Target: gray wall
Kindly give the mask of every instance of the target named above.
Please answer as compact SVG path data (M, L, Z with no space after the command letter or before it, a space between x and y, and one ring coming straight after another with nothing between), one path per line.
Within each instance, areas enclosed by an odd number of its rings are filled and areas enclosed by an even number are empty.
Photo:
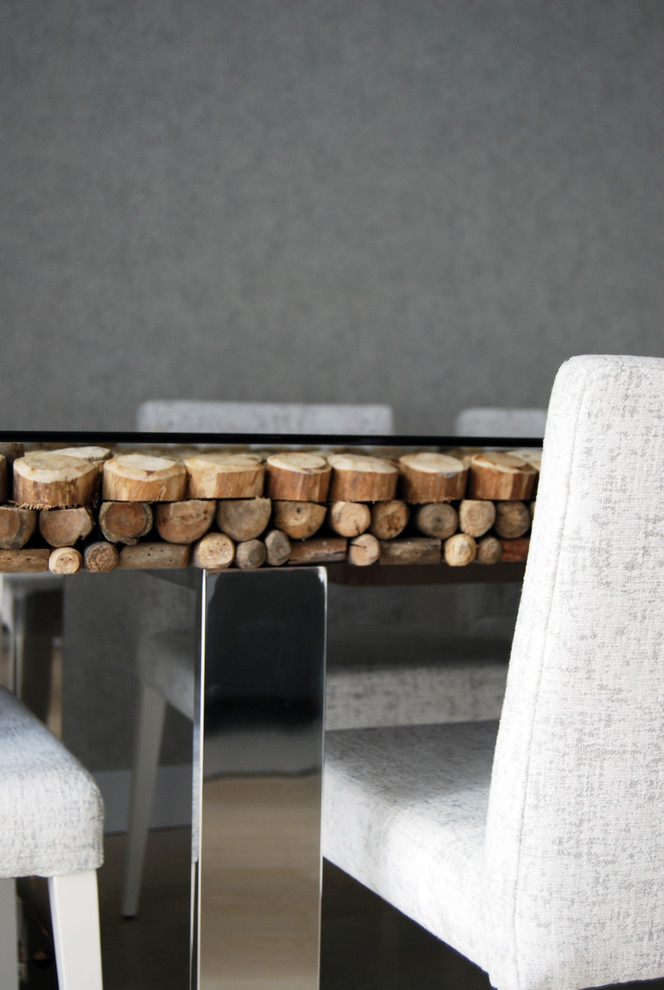
M0 418L3 428L130 429L138 402L149 397L392 402L403 432L450 431L455 410L469 404L545 405L557 365L574 352L664 353L662 271L664 8L660 0L317 0L145 0L93 2L5 0L0 8L1 349Z

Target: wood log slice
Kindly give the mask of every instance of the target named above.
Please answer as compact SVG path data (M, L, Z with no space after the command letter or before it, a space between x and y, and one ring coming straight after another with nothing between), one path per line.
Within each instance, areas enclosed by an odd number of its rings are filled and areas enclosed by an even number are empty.
M353 537L358 536L367 530L371 522L371 509L364 503L360 502L338 501L330 505L327 515L327 522L331 529L338 535L344 537Z
M118 567L122 569L140 570L157 569L177 569L186 567L189 563L191 555L191 546L160 542L146 541L141 543L124 546L121 550Z
M11 505L2 505L0 509L0 549L7 550L17 550L23 548L35 531L37 524L38 514L36 510L22 508Z
M468 468L472 457L481 452L483 448L470 446L451 448L445 451L447 455L461 461L464 465L464 467Z
M255 539L237 543L234 563L237 568L244 569L255 569L260 567L266 562L267 556L267 552L264 544L261 540Z
M149 533L153 525L153 510L147 502L104 502L100 507L98 515L98 522L102 533L108 542L132 545Z
M524 502L517 500L508 500L496 502L496 519L494 525L495 532L500 537L508 539L514 539L525 535L530 528L532 520L528 506Z
M366 532L358 536L351 538L348 543L347 556L348 562L355 566L369 566L379 561L381 550L381 546L379 541L376 537Z
M10 489L9 477L10 477L8 461L4 454L0 454L0 502L5 502L9 500L11 494Z
M62 547L73 546L78 540L85 539L93 530L95 523L94 514L89 506L83 506L70 508L41 510L39 514L39 530L45 541L52 547Z
M342 562L346 559L348 542L346 538L336 536L327 538L316 538L302 541L292 545L288 561L288 565L307 565L326 564L338 562Z
M118 566L119 560L119 551L116 545L107 541L97 540L85 546L83 553L83 565L84 569L92 572L105 573L112 571Z
M272 505L272 520L274 527L282 531L291 539L309 539L319 530L325 519L327 511L325 505L313 502L306 502L273 500Z
M264 539L267 555L267 563L271 566L282 566L287 562L291 551L291 544L289 538L283 531L276 529L272 529L266 535Z
M477 499L463 499L459 505L459 529L466 534L475 538L479 538L489 531L495 522L496 514L496 508L493 501Z
M482 564L491 565L499 562L502 558L502 547L501 542L496 536L490 535L486 535L477 541L477 550L476 561Z
M537 491L541 469L542 448L520 448L508 451L509 454L520 457L533 467L537 473L531 494L535 496Z
M214 519L216 506L214 501L197 499L190 499L177 502L160 503L155 506L154 514L155 526L160 538L168 542L179 544L190 544L199 540L210 528Z
M371 508L371 517L370 532L380 540L395 539L402 533L408 523L411 511L407 503L402 500L388 500L390 501L375 503Z
M48 563L51 551L47 548L34 549L0 550L0 573L42 573L48 571Z
M506 451L509 455L518 457L525 461L536 469L539 475L541 468L542 448L519 448Z
M95 465L83 459L68 457L55 451L33 451L14 461L13 470L13 501L21 506L39 509L89 505L95 502L98 473Z
M465 566L472 562L476 558L477 552L477 545L475 539L467 534L463 533L457 533L446 540L443 547L443 554L445 562L450 566L456 567Z
M446 539L457 531L458 525L458 512L451 504L444 502L436 502L420 505L416 508L414 515L414 524L418 531L424 535L442 539Z
M502 555L501 560L505 562L522 562L527 559L530 541L530 537L525 536L514 539L501 539Z
M332 468L324 456L306 452L287 452L273 455L267 458L266 469L268 477L267 486L267 494L273 499L312 502L324 502L328 495Z
M69 456L85 460L98 466L98 471L102 469L103 462L111 457L111 450L105 447L93 445L79 447L73 446L62 448L58 448L57 453L64 456Z
M127 453L115 457L103 463L103 499L109 501L150 502L180 501L185 498L187 479L187 472L184 465L170 458L152 456L139 453Z
M419 452L402 456L399 461L400 476L400 491L402 496L408 503L415 504L446 502L463 498L466 488L468 469L461 460L447 454L431 452Z
M397 467L389 460L368 455L343 453L329 455L328 460L332 470L329 495L332 501L368 502L372 503L392 500L395 498L399 475Z
M527 500L530 496L537 476L536 469L520 458L498 451L488 451L476 455L470 459L468 486L468 497L474 499L508 500L513 499Z
M83 562L83 557L80 551L73 547L65 546L61 546L54 549L49 556L48 568L51 573L63 575L76 573L81 569Z
M258 497L245 499L228 499L220 500L216 509L216 521L220 530L236 541L245 541L258 538L266 529L269 523L272 510L272 503L269 498Z
M380 565L432 564L440 564L442 543L440 539L425 537L415 537L411 538L400 538L393 540L380 540Z
M229 536L223 533L211 532L203 536L193 547L191 562L194 566L212 571L216 571L228 568L233 562L235 555L235 544Z
M192 498L217 499L232 499L262 497L264 489L265 469L259 455L248 453L215 451L193 455L186 458L184 462L188 477L188 495Z

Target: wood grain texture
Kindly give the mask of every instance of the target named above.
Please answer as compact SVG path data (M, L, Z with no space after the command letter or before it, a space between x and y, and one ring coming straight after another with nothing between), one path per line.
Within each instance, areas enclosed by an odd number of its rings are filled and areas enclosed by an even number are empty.
M0 510L0 549L9 550L17 550L23 548L33 535L37 527L38 515L36 510L23 508L11 505L1 505Z
M262 496L264 489L265 468L259 455L248 453L221 452L197 453L185 458L184 463L188 478L187 493L190 498L219 499L253 498Z
M269 456L266 463L267 478L267 495L273 499L315 502L324 502L328 496L332 469L326 458L318 454L303 452L288 452Z
M182 501L186 495L187 473L184 465L170 458L137 453L127 453L115 457L103 463L103 499L109 501L152 502Z
M98 473L96 466L83 459L71 457L51 451L33 451L14 461L13 468L13 501L20 506L43 509L86 505L94 503L97 489Z
M461 498L465 495L468 472L468 468L461 460L446 454L430 452L420 452L404 455L399 459L400 481L400 494L408 503L417 504L453 501Z
M327 458L332 469L330 485L330 497L332 501L378 502L391 500L395 498L399 475L398 470L390 460L359 454L332 454Z
M498 500L511 499L527 500L531 496L537 475L536 469L521 458L498 451L490 451L474 455L470 460L467 492L469 498Z

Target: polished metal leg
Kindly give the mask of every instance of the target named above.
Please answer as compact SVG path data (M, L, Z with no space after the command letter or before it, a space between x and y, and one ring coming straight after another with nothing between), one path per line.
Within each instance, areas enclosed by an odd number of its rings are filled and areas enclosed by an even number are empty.
M326 574L321 567L286 570L231 571L205 575L201 590L201 668L195 734L193 862L192 986L204 990L230 990L243 987L297 990L316 990L319 984L321 861L320 848L320 809L323 753Z

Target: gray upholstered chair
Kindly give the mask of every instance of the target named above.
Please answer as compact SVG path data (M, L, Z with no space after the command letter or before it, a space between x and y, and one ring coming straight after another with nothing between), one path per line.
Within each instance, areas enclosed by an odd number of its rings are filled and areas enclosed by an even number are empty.
M455 433L461 437L487 437L540 438L544 435L546 420L546 410L537 408L514 407L472 407L461 410L457 415L455 421Z
M27 631L26 616L29 602L34 596L46 593L58 595L59 609L64 585L64 577L48 573L12 574L0 574L0 620L7 632L9 665L7 686L21 696L24 674L29 677L30 671L24 671L24 662ZM61 639L62 633L61 617L58 613L51 637L51 650L55 649Z
M196 652L194 631L184 618L174 614L171 603L153 587L151 607L145 611L147 617L139 634L136 660L139 688L129 813L127 850L121 912L127 918L137 914L148 829L167 704L171 705L189 719L193 719L194 699L193 663ZM150 400L142 404L137 411L137 427L140 431L281 434L347 434L388 435L393 432L392 410L389 406L374 404L355 405L169 400Z
M664 359L587 355L568 361L558 372L549 407L536 514L500 722L339 731L327 733L323 821L323 855L487 971L499 990L565 990L664 977L664 519Z
M326 727L335 728L493 718L500 712L506 676L508 644L486 639L456 637L441 647L440 638L416 621L396 622L388 604L381 603L381 618L375 617L378 607L374 598L368 608L363 596L363 629L348 618L350 602L346 596L340 602L328 630L328 659L326 693ZM139 636L137 658L139 689L122 912L128 918L137 913L146 843L167 703L191 720L194 706L192 667L196 649L193 629L175 615L173 600L167 602L161 589L151 589L152 600ZM137 412L137 427L143 431L238 432L389 435L394 430L390 407L370 405L357 406L169 401L146 401ZM394 589L397 599L405 589ZM334 589L341 597L344 589Z
M392 411L389 406L377 404L350 404L239 402L230 401L150 400L141 404L137 412L137 429L141 431L188 432L311 434L351 434L384 435L392 432Z
M10 692L0 687L0 920L0 986L5 990L18 989L17 936L14 879L38 875L48 879L59 990L102 990L102 977L96 871L103 861L103 830L104 814L101 796L92 777L35 716L30 713Z

